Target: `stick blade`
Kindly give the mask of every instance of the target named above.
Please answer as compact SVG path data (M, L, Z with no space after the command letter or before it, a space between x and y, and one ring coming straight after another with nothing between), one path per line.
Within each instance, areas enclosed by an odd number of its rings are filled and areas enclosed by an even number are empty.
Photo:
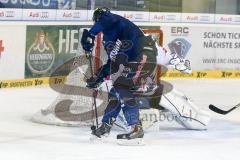
M222 110L211 104L209 105L209 109L217 113L222 114L224 115L228 113L228 111L226 111Z

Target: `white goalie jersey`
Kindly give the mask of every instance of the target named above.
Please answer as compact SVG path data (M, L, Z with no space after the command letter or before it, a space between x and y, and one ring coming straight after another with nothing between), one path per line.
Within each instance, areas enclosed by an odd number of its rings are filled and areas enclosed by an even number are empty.
M168 50L160 46L157 43L155 44L158 51L157 62L158 66L159 65L165 66L171 69L175 69L183 73L189 74L193 73L192 72L190 65L190 61L188 60L186 60L178 56L179 55L175 53L171 53L167 51Z

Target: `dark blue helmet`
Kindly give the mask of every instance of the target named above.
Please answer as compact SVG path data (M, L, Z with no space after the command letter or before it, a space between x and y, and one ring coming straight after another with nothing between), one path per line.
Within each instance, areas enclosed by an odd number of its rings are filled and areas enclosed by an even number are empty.
M94 13L93 14L93 18L92 18L94 22L100 21L98 20L104 15L110 13L110 10L108 8L104 7L100 8L95 9Z

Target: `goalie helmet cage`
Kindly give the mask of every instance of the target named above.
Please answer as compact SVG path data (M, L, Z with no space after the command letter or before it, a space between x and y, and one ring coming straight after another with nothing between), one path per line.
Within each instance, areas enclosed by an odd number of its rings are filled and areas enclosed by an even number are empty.
M95 118L92 111L92 97L79 95L69 95L60 93L57 97L46 109L42 109L36 113L32 116L31 120L38 123L53 125L66 126L88 126L92 125L93 119ZM65 84L76 86L84 86L87 84L83 80L85 75L82 73L88 67L84 66L81 66L71 72L66 78ZM95 72L100 66L100 59L103 63L107 61L107 56L104 52L104 49L102 45L102 37L101 33L96 36L96 43L94 51L95 58L93 63ZM154 39L156 40L159 45L163 46L163 31L156 29L153 30L149 29L142 30L147 34L151 34ZM66 110L60 110L60 115L64 117L63 119L56 115L56 106L64 100L70 100L73 102L70 107L66 107ZM85 113L88 112L85 116L89 116L82 119L80 118L75 118L82 113ZM159 81L161 72L159 65L157 71L157 81ZM97 106L102 103L101 100L97 99ZM79 47L79 53L84 53L81 47ZM81 32L79 36L81 37ZM59 113L59 108L58 111Z

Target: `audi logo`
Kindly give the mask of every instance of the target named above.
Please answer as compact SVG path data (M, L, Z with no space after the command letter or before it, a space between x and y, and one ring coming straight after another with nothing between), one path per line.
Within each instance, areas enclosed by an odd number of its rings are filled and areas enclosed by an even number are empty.
M15 16L15 12L13 11L6 11L6 17L14 17Z
M73 18L80 18L80 12L74 12L73 14Z
M143 14L135 14L135 19L143 19L144 18Z
M48 18L49 16L49 12L40 12L40 18Z

